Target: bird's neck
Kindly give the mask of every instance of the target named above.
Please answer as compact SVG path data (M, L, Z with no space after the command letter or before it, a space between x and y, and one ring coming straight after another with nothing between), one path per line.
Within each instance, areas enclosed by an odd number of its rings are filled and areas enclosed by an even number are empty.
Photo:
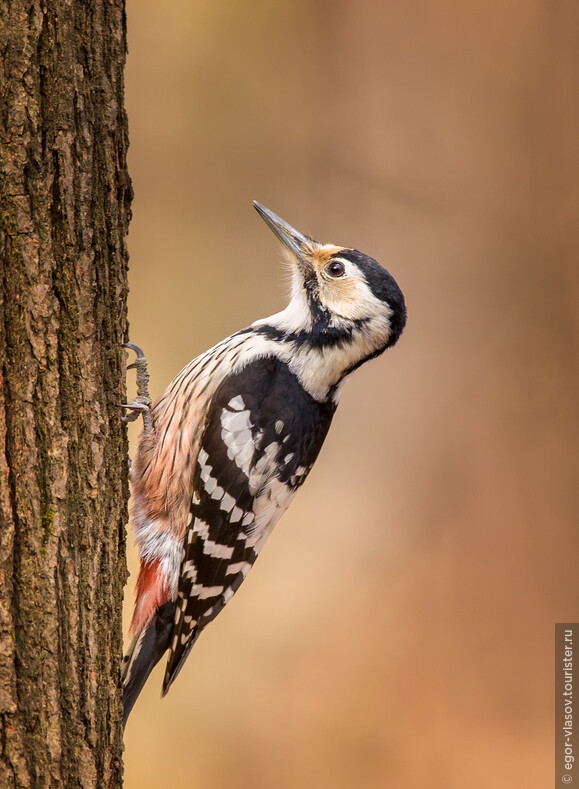
M365 320L351 321L334 316L331 320L314 321L304 301L294 297L284 311L253 323L252 327L255 331L275 343L275 353L285 361L307 391L318 401L324 401L330 398L337 402L342 381L354 369L386 348L389 336L389 325L387 319L381 316Z

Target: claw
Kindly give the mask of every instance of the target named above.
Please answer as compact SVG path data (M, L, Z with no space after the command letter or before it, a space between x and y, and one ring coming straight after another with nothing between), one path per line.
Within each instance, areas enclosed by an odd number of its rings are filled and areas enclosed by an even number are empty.
M136 421L141 414L144 416L149 413L150 409L148 405L134 401L130 402L132 403L126 404L118 404L118 407L127 409L133 412L121 417L121 421L126 422L131 422Z
M122 347L127 348L134 351L137 355L137 359L145 359L145 355L143 350L140 347L133 343L128 342L123 344L122 343Z
M146 358L144 352L140 347L133 343L128 342L122 345L123 348L126 348L135 352L138 360L134 362L127 366L126 370L133 369L137 369L139 366L138 361L143 360L146 364Z
M148 388L149 376L145 354L141 348L133 343L124 343L122 347L126 348L135 352L137 358L132 364L128 365L126 369L137 369L137 397L127 404L119 404L119 407L129 409L132 413L122 417L120 421L129 422L135 421L142 414L145 432L151 432L153 425L151 411L151 400Z

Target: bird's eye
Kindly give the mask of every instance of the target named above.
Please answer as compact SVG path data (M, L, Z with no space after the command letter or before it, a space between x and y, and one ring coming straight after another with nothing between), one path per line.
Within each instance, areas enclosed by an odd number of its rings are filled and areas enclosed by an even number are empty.
M329 262L326 267L326 273L330 276L334 278L342 277L345 273L345 265L341 261L335 260Z

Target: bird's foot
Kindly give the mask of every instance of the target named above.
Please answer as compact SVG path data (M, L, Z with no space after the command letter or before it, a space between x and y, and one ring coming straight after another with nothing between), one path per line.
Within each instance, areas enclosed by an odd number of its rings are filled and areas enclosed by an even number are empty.
M125 422L132 422L137 420L141 416L143 417L144 429L146 433L150 432L153 427L151 408L152 402L150 396L148 387L149 381L149 375L145 355L140 347L132 343L124 343L123 347L135 352L137 358L133 363L127 366L127 370L135 368L137 372L137 396L128 403L119 405L119 407L127 409L128 413L120 419Z

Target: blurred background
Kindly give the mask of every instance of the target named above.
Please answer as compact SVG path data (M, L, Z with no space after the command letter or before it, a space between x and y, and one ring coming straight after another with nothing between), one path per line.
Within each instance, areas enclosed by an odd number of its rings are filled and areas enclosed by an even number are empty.
M408 326L398 345L351 378L318 463L235 599L204 633L167 698L159 701L163 667L156 668L126 729L126 788L335 789L546 787L553 776L553 622L579 620L578 532L579 152L579 5L573 0L408 0L295 0L291 2L200 0L128 0L129 54L126 76L131 145L129 163L135 190L131 231L131 339L146 349L156 397L186 362L231 332L284 307L286 292L275 239L251 207L257 198L308 235L368 252L392 271L407 297ZM128 627L136 566L134 551L126 602Z

